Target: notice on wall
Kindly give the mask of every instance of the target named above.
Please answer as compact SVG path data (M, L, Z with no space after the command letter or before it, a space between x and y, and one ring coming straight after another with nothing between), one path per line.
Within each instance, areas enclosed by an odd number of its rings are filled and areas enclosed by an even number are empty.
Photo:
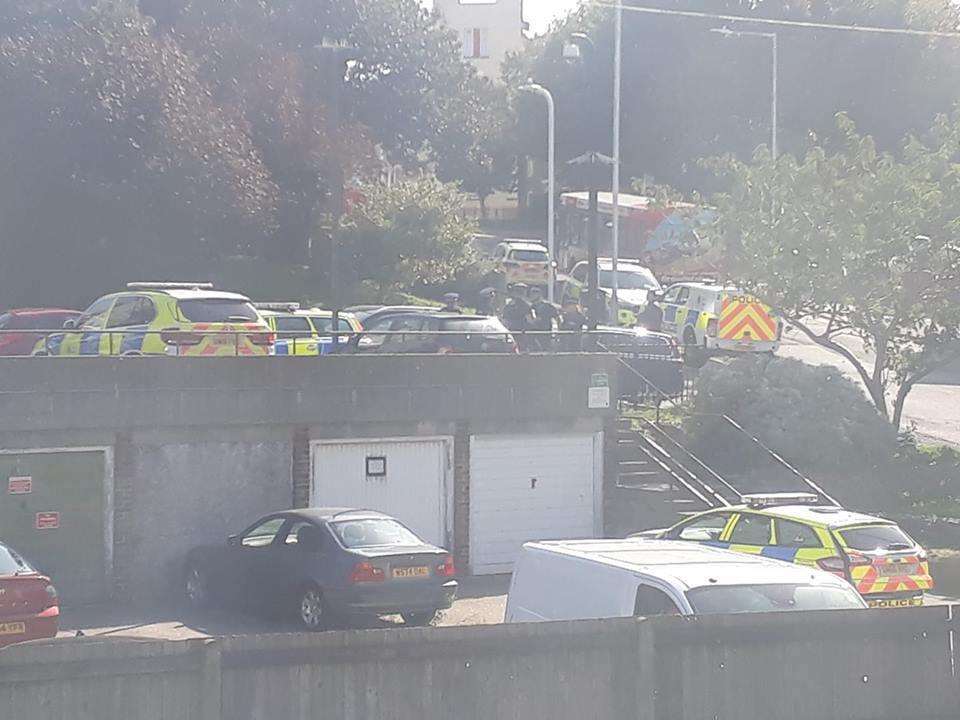
M13 476L8 478L8 493L12 495L32 494L32 477L28 476Z
M590 386L588 390L588 409L606 409L610 407L610 397L609 378L606 373L595 373L591 375Z
M60 512L37 512L35 519L35 528L39 530L56 529L60 527Z

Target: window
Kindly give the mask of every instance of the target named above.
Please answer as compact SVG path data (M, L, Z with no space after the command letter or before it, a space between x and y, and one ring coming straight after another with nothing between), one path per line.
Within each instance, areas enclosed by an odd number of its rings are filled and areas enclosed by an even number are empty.
M154 318L156 313L152 301L148 298L140 296L129 296L119 298L114 305L109 317L106 327L110 328L135 326L149 324Z
M680 288L676 302L681 305L683 305L687 303L689 297L690 291L688 287Z
M296 546L301 545L306 548L312 550L319 550L323 547L326 534L324 530L311 522L302 520L292 523L284 541L284 546Z
M485 58L489 56L488 43L488 30L485 28L470 28L462 31L462 37L463 49L462 56L465 58Z
M815 548L822 547L822 544L814 531L811 527L795 522L777 519L775 523L777 539L777 546L795 548Z
M573 279L581 283L586 283L588 267L586 263L583 263L576 266L573 270L571 275Z
M280 517L269 519L247 532L243 537L240 544L245 547L256 548L264 547L270 545L285 522L285 518Z
M225 298L205 298L201 299L183 300L178 302L179 311L186 320L192 322L259 322L259 317L253 306L248 301Z
M287 339L304 337L308 337L312 335L312 328L307 318L298 316L278 316L275 318L277 334L278 339Z
M732 544L755 545L761 546L771 544L771 519L765 516L750 514L741 514L731 534L730 540Z
M311 316L311 320L317 333L327 333L331 331L332 325L332 317L316 316ZM338 321L338 328L340 332L353 332L353 328L346 319L340 317Z
M667 290L663 297L663 302L667 304L677 304L679 301L679 297L681 290L687 289L677 286L676 286Z
M14 551L0 544L0 575L12 575L18 573L28 573L33 570L27 562Z
M718 614L752 612L775 612L838 609L863 609L864 602L852 587L782 584L765 585L713 586L697 588L687 591L687 597L697 614Z
M897 525L879 525L842 529L838 533L845 544L847 548L867 552L879 549L892 550L907 549L914 548L915 544Z
M634 616L641 617L648 617L662 615L673 615L680 614L680 610L672 599L664 592L656 588L644 585L640 585L637 590L634 612Z
M107 313L114 302L114 297L107 297L94 302L83 314L77 323L77 327L92 329L103 329Z
M695 519L683 526L673 533L671 533L671 537L676 539L694 541L718 541L732 514L728 513L715 513Z
M618 288L629 290L660 290L660 285L650 271L644 268L638 268L629 270L617 269ZM612 288L613 272L609 269L600 269L598 285L604 288Z
M518 249L514 249L510 254L510 259L514 261L524 262L548 263L548 255L546 251Z
M399 545L422 545L423 541L407 528L395 520L390 519L370 518L372 519L350 520L334 523L332 526L337 536L346 548L354 548Z

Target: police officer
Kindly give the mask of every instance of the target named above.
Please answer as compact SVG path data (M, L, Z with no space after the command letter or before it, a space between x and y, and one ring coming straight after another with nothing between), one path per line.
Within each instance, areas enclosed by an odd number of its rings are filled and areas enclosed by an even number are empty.
M518 333L516 339L521 351L526 349L530 346L524 333L532 328L534 318L532 308L526 297L527 286L522 283L515 283L509 287L508 292L509 298L504 308L502 318L505 325L511 332Z
M441 310L442 312L449 313L462 314L462 309L460 306L460 297L458 293L452 293L446 293L443 298L445 304Z
M555 327L554 323L559 321L560 314L558 308L543 297L543 290L536 286L531 288L529 294L533 316L532 329L543 334L538 334L533 337L534 345L543 350L549 350L552 344L552 337L546 333L553 333Z
M587 319L576 297L568 297L563 303L560 324L560 330L570 334L563 336L563 345L568 352L576 352L581 350L581 334L587 325Z
M497 291L491 287L483 288L479 293L479 298L476 307L477 315L483 315L494 316L499 314Z

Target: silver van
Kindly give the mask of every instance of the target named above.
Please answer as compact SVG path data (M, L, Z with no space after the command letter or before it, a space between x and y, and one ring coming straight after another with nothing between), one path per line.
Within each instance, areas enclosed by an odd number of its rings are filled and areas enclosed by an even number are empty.
M829 573L760 556L753 556L685 542L629 538L624 540L581 540L525 543L514 569L505 612L505 622L531 622L672 614L687 615L867 608L865 602L849 583Z

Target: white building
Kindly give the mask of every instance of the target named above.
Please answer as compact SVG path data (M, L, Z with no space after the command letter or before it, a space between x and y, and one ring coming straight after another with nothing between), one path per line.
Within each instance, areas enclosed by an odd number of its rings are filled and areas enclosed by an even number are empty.
M434 0L434 7L441 15L449 27L456 31L461 41L463 57L473 62L479 73L492 79L500 79L501 65L509 52L519 51L524 45L524 30L528 27L523 18L523 0Z

